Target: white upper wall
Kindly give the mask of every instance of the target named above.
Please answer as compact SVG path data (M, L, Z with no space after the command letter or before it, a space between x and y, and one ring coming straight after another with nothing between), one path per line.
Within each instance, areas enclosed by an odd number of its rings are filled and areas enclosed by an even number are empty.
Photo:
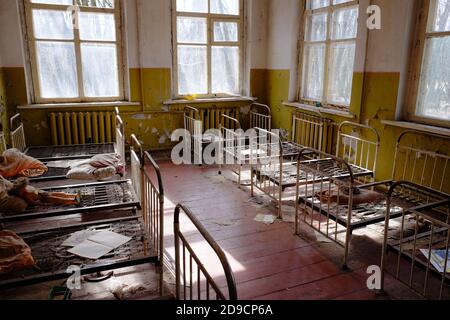
M251 0L247 2L247 25L247 52L249 56L247 60L251 69L263 69L267 68L268 36L269 38L269 4L270 0Z
M0 39L0 67L24 67L24 61L22 52L22 40L19 16L17 2L16 0L0 0L0 28L1 32Z
M269 26L268 49L267 68L272 69L290 69L292 65L292 62L297 60L297 50L300 27L300 0L270 0L269 9Z
M408 62L412 25L414 17L414 1L408 0L373 0L371 4L380 6L382 15L381 30L374 30L369 32L368 51L366 65L366 71L371 72L403 72L405 66Z

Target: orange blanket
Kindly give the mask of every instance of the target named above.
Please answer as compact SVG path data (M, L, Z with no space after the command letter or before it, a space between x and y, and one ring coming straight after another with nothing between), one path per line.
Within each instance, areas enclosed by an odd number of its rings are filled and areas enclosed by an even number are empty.
M4 230L6 231L0 231L0 274L6 274L17 270L21 270L33 266L35 262L31 254L31 250L29 246L18 236L13 232Z
M23 177L37 177L42 175L48 171L48 168L40 161L26 155L15 149L9 149L4 152L2 156L0 156L0 175L6 178Z

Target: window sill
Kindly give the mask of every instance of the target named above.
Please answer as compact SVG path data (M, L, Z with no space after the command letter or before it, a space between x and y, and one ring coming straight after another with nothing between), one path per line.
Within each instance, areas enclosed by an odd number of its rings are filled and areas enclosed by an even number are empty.
M118 102L100 102L78 103L63 103L41 104L34 104L19 106L18 108L19 110L42 109L47 109L76 108L80 108L103 107L116 107L135 106L139 106L142 104L138 102L116 101Z
M339 116L350 119L354 119L357 117L349 112L328 108L318 107L317 107L295 102L283 102L283 105L307 111L318 112L324 114L334 115Z
M172 105L187 104L191 104L212 103L233 102L252 102L256 101L256 98L250 97L239 96L237 97L215 98L194 99L194 100L181 99L179 100L174 99L165 101L162 103L165 105Z
M401 128L406 129L410 129L424 132L429 133L442 135L450 137L450 129L441 127L426 125L413 122L399 121L382 120L381 123L385 125Z

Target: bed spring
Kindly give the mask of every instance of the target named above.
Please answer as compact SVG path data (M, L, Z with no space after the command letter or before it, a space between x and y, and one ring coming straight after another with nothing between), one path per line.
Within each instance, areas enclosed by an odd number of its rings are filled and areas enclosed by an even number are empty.
M96 183L61 187L45 188L41 190L52 192L61 192L77 194L80 196L80 205L61 206L41 205L29 209L22 214L16 215L8 215L4 212L0 217L0 222L8 222L21 221L33 219L78 214L94 211L99 211L109 209L121 209L125 208L140 209L140 202L133 189L131 181L119 181L115 182Z
M43 230L34 232L27 232L19 234L30 247L34 259L36 263L34 267L0 276L0 289L5 289L19 287L55 280L68 279L67 269L71 266L80 266L83 275L104 271L117 269L147 263L156 262L158 258L150 243L141 218L136 216L116 219L60 228ZM72 233L82 230L103 231L108 230L132 238L132 240L97 260L86 259L67 253L68 248L62 247L62 243L69 238Z

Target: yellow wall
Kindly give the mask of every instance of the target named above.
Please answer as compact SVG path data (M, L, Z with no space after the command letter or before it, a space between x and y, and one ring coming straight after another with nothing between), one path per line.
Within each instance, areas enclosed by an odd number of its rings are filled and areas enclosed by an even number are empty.
M133 68L129 70L131 101L141 103L137 106L124 106L120 107L122 117L125 124L127 141L132 133L136 134L143 143L146 148L157 149L163 149L170 148L173 144L170 140L170 136L173 131L183 127L183 114L178 111L183 105L164 106L163 102L171 98L171 70L167 68ZM43 109L33 108L21 109L22 118L25 126L27 145L49 145L51 140L48 116L49 112L82 112L92 110L92 107L86 108L56 108ZM23 68L16 68L7 71L5 75L10 85L6 85L7 98L8 118L16 112L17 106L26 104L26 88ZM209 107L222 107L229 106L243 107L249 104L245 102L236 103L190 104L197 108ZM95 108L96 111L113 111L114 105L109 107Z

